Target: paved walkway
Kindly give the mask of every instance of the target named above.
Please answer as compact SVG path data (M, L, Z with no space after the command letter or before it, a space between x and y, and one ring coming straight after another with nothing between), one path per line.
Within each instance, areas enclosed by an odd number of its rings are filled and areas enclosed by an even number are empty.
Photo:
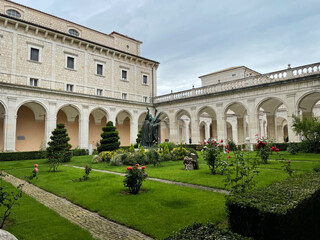
M118 239L146 240L153 239L137 231L116 223L112 222L101 216L96 213L92 212L74 204L71 202L39 188L20 179L8 174L3 179L17 187L20 184L24 184L23 188L23 192L34 198L34 199L51 209L55 211L61 216L89 231L92 235L95 238L103 240Z
M156 178L151 178L149 177L146 179L150 180L164 183L176 185L193 188L203 190L214 192L222 193L225 194L229 194L229 191L221 189L204 186L197 185L193 184L179 182L167 180ZM92 169L92 171L94 171L112 174L123 176L125 176L125 174L123 173L115 172L106 170ZM75 168L84 169L84 167L75 166L69 165L65 165L63 166L67 166Z

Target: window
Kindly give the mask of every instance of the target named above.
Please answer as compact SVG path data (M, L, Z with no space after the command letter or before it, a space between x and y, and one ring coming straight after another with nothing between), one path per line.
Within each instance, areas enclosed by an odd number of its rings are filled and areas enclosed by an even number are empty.
M37 87L38 85L38 79L34 78L30 78L29 85L32 86Z
M70 69L75 69L75 58L73 57L67 56L67 68Z
M101 89L97 89L97 94L98 96L102 96L103 90Z
M67 84L66 89L68 91L73 92L73 87L75 86L71 84Z
M97 64L97 75L98 75L102 76L103 74L103 65L98 63Z
M17 11L13 9L9 9L6 11L7 15L17 18L21 18L21 14Z
M122 93L122 99L125 100L127 99L127 94L126 93Z
M146 103L147 103L147 100L148 98L144 96L143 98L143 102Z
M78 36L80 35L78 31L74 29L69 29L69 34L72 35L79 37Z
M31 47L30 50L30 60L33 61L40 62L40 50L37 48Z
M235 77L236 75L237 74L232 74L232 77Z
M123 80L127 80L127 70L122 70L121 73L121 79Z
M143 75L142 83L145 85L147 85L148 81L148 76L147 75Z

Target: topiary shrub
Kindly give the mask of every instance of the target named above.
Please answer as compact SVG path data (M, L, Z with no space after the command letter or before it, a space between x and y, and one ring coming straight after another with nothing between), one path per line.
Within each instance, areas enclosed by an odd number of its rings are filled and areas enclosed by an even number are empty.
M146 153L148 160L148 162L153 164L155 166L159 166L161 165L160 163L160 159L161 161L159 153L154 149L151 149L147 152Z
M58 123L56 129L52 132L52 136L50 137L51 141L49 142L48 143L49 147L47 149L47 156L50 168L49 171L52 170L56 172L58 167L61 162L66 162L70 161L72 156L72 152L70 150L71 146L68 142L70 139L63 123Z
M126 152L122 153L119 154L115 155L114 155L110 161L110 165L115 166L119 166L123 164L126 160L127 159L130 157L130 154Z
M101 135L102 139L100 141L100 146L98 147L98 151L99 153L103 151L111 151L119 149L120 144L119 139L118 131L116 131L116 127L114 126L112 121L109 121L106 126L102 128L103 132Z
M131 143L129 150L129 152L134 153L135 151L134 145L132 144Z
M142 133L141 135L142 130L140 129L137 135L136 141L137 147L138 147L141 141L141 137Z
M129 165L133 166L137 164L143 165L147 165L149 163L146 154L140 152L136 152L131 154L129 154L131 155L127 158L123 160L123 165Z
M187 149L183 148L182 142L179 146L179 147L173 149L172 152L173 159L174 161L178 161L183 160L185 156L188 156L189 152Z

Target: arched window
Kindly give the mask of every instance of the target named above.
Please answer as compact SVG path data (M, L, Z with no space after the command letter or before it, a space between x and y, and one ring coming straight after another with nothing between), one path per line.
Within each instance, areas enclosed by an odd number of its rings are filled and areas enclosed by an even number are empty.
M78 37L80 35L78 31L74 29L69 29L69 34L73 35Z
M17 11L13 9L8 9L6 12L8 15L16 18L21 18L21 14Z

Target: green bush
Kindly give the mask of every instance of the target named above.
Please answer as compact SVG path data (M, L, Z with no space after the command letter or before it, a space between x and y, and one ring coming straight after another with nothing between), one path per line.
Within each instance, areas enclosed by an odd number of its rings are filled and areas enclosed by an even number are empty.
M298 143L288 143L287 150L289 153L294 155L295 154L299 152L299 147Z
M311 153L315 152L316 144L316 143L308 141L303 141L299 143L299 152L307 153Z
M130 156L130 154L126 152L122 153L120 153L113 156L110 161L110 165L115 166L119 166L123 164L125 161L126 163L126 158L127 160Z
M320 213L320 173L314 172L293 177L282 182L274 183L263 189L258 189L242 194L230 195L227 199L226 203L230 228L235 232L245 236L249 236L255 239L288 239L292 240L299 239L317 239L320 234L320 223L319 219Z
M116 127L114 126L112 121L109 121L106 125L106 126L102 128L103 132L101 135L102 139L100 141L100 146L98 147L98 151L99 153L103 151L111 151L119 149L120 144L119 139L118 131L116 131Z
M127 158L123 160L123 164L125 165L129 165L133 166L137 164L143 165L147 165L148 163L148 159L146 155L146 154L140 152L136 152L131 154L129 154L131 155Z
M178 161L183 160L185 156L188 156L189 152L187 149L183 148L183 146L181 143L178 147L173 149L171 153L172 153L173 159L174 161Z
M198 147L202 145L196 144L184 144L183 147L186 148L190 149L191 148L195 150L197 150L197 148L200 148Z
M169 153L164 153L160 156L160 160L161 162L170 161L172 160L172 155Z
M280 149L278 150L281 151L287 151L288 143L275 143L276 148Z
M238 150L238 148L236 144L232 141L228 141L228 150L230 151L234 151Z
M158 152L154 149L151 149L147 152L146 153L148 160L148 162L153 164L155 166L160 166L160 156Z
M79 156L88 155L89 153L90 152L86 149L74 148L76 149L72 149L71 151L73 156Z
M167 145L169 149L169 151L171 151L176 147L175 143L171 142L166 142L159 144L159 148L162 149L163 152L165 145Z
M193 148L187 148L185 149L189 152L188 156L191 157L191 153L193 153L198 157L199 157L198 154L198 152Z
M26 160L41 159L46 158L46 151L31 151L27 152L6 152L0 153L0 161L9 161L22 160Z
M179 231L176 235L172 236L170 236L164 240L184 240L188 239L207 240L249 240L249 238L243 237L237 234L233 233L229 230L224 230L217 227L212 223L208 223L204 225L200 223L194 223L194 224L180 230Z

